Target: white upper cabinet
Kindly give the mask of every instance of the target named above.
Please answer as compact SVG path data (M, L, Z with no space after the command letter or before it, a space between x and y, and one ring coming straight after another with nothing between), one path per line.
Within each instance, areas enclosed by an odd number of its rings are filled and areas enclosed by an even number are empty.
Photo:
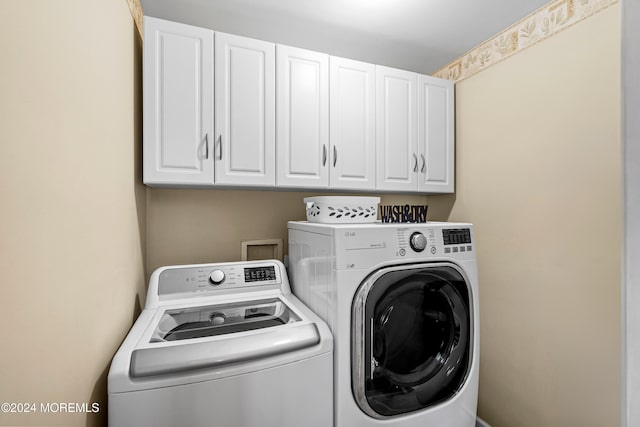
M377 142L376 167L377 182L376 188L382 190L417 191L418 152L417 137L417 102L416 98L417 74L410 72L376 65L377 93L377 115L376 119L377 133L376 138Z
M213 133L213 107L214 103L213 66L214 31L147 17L144 23L145 30L143 84L144 120L143 131L144 139L143 158L144 182L148 184L213 184L214 173L211 148Z
M148 185L168 186L283 187L291 188L436 193L452 193L454 189L454 87L452 82L407 71L340 58L317 52L242 37L145 16L143 87L143 180Z
M330 152L329 156L330 170L330 188L361 190L375 190L375 65L331 56L330 61Z
M329 59L328 55L316 52L280 45L276 46L276 109L277 125L276 129L277 145L277 185L286 187L327 188L329 181L328 167L329 143L328 83Z
M453 193L454 189L454 89L453 82L428 76L418 76L418 140L420 157L419 180L418 190L422 192L438 193Z
M224 185L275 186L275 44L247 38L216 32L215 37L215 154L215 183Z

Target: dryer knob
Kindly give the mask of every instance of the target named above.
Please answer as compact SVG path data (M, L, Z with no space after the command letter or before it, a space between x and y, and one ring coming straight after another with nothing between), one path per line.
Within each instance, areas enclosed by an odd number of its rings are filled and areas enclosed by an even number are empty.
M215 270L210 274L209 279L213 285L220 285L225 279L225 275L223 271L221 270Z
M427 244L427 240L426 238L422 233L418 232L414 232L410 237L410 245L413 250L417 252L422 252L425 248Z

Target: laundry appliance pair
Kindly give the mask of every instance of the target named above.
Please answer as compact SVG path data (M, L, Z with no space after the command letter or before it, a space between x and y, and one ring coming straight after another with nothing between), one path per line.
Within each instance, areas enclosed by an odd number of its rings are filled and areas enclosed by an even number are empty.
M475 238L472 224L430 222L422 224L328 224L305 222L289 222L289 273L294 293L329 325L334 338L334 427L474 427L476 422L479 352L478 327L478 285Z

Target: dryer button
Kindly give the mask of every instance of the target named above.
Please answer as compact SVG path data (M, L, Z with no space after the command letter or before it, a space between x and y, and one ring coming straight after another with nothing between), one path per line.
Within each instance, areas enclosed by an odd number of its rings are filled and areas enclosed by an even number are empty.
M422 252L425 248L427 244L427 240L426 238L422 233L418 232L414 232L410 237L410 238L409 242L412 249L417 252Z

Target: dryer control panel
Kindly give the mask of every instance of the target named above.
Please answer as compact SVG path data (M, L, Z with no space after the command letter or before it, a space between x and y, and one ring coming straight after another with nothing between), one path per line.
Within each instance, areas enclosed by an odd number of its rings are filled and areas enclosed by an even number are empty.
M442 232L443 236L444 252L445 254L463 252L469 252L473 250L471 235L471 230L468 228L458 228L454 229L443 229Z
M473 242L473 228L471 224L465 223L446 223L430 222L422 224L364 224L336 226L333 230L337 263L335 268L339 270L362 269L394 260L409 262L431 260L442 258L454 258L460 260L475 259L475 246ZM312 229L313 225L304 225L305 228ZM322 230L321 226L317 227Z
M206 264L194 266L176 267L167 268L160 273L158 279L158 295L165 295L183 293L222 290L281 284L281 271L275 263L257 263L253 262L245 264L240 263L220 264Z

